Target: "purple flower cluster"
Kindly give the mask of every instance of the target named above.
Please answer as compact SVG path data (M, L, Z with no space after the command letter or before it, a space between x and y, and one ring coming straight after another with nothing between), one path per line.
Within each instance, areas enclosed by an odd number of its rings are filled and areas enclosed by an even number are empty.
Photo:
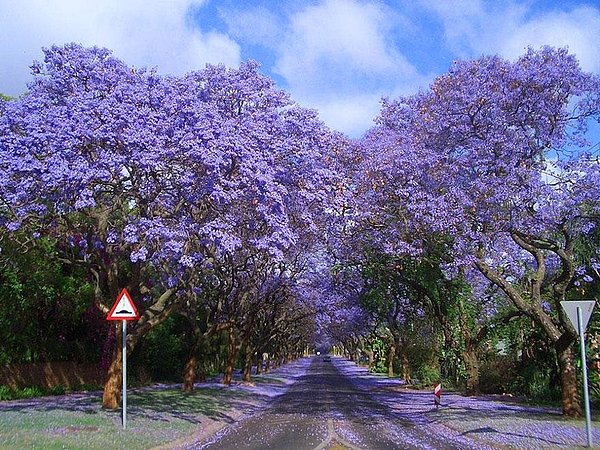
M44 49L44 61L33 64L33 78L26 96L1 103L0 128L0 190L2 234L22 229L73 244L64 257L86 266L97 283L97 299L106 306L112 301L112 283L126 283L139 291L134 294L152 295L154 301L141 306L142 314L153 307L152 313L169 314L171 303L185 297L188 307L202 301L206 308L215 308L211 316L225 322L251 315L235 306L279 302L278 316L264 316L265 326L285 317L307 316L293 306L300 291L291 289L304 269L300 255L310 253L320 238L339 176L332 166L334 149L346 145L345 139L327 129L314 112L300 107L270 79L260 74L258 64L249 61L238 68L212 66L178 77L161 76L151 70L130 68L106 49L71 44ZM287 327L289 339L299 340ZM127 272L131 280L116 278ZM147 321L143 316L138 329ZM124 263L132 268L122 271Z

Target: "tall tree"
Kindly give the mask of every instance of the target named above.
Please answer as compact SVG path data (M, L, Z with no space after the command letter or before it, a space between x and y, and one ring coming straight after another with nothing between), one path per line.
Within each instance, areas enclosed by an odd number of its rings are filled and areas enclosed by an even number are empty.
M554 347L560 368L564 415L580 415L572 347L576 334L561 310L560 301L567 300L576 277L574 242L598 221L598 161L586 151L572 151L574 144L586 145L582 137L588 118L598 118L600 87L598 78L582 72L575 58L564 50L545 48L538 51L530 50L513 64L496 57L484 57L474 61L456 63L449 73L436 79L430 89L414 96L384 103L378 126L370 136L391 163L391 174L382 178L381 192L386 202L377 219L393 225L388 233L401 238L397 249L419 253L424 235L441 232L453 237L454 264L446 270L457 270L458 265L474 265L482 275L501 288L517 309L529 317L543 330ZM551 298L551 310L544 309L545 298Z
M64 244L61 259L84 267L94 281L96 306L106 312L122 286L128 287L139 303L142 316L128 335L128 351L132 350L145 333L177 309L188 308L198 297L203 272L215 267L258 254L279 261L304 231L316 232L313 214L322 209L330 186L326 160L330 148L338 140L311 112L298 107L266 77L259 74L257 64L249 62L234 70L215 65L179 78L160 77L154 72L127 67L107 50L70 45L45 50L45 61L33 65L34 77L26 97L1 103L0 134L1 225L7 234L25 226L37 235L52 236ZM116 345L104 393L104 407L117 408L120 395L120 346ZM237 278L228 292L233 303L243 301L243 279Z

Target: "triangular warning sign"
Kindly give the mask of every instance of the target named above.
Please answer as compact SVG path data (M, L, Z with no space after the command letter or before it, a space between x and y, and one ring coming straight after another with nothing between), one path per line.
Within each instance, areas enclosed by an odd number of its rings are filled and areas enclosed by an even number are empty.
M137 320L141 317L131 298L127 290L124 288L118 296L107 317L106 320Z
M581 330L585 331L593 310L595 303L592 299L588 301L560 301L561 305L574 327L577 332L579 332L578 324L578 320L577 309L580 308L582 321L581 326Z

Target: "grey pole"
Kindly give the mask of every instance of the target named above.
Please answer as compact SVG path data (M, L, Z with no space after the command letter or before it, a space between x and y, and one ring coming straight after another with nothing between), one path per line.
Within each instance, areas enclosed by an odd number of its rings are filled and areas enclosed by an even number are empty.
M591 416L589 400L589 392L587 370L587 362L585 349L585 345L583 324L582 311L580 307L577 307L578 333L579 333L583 378L583 388L586 420L587 442L588 447L592 447L592 437Z
M126 340L126 333L127 321L122 319L122 421L123 429L126 429L126 411L127 405L126 382L127 373L126 366L127 355Z

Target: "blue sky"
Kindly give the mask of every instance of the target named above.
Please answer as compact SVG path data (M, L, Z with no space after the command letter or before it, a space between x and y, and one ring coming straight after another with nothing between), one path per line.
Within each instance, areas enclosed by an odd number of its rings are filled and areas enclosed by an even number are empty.
M107 47L129 65L156 67L161 74L180 74L203 67L207 63L223 63L232 67L248 59L259 61L262 72L270 76L300 104L317 110L324 121L332 128L357 137L373 124L382 97L415 93L448 69L454 60L475 58L483 54L498 54L510 60L517 58L529 46L538 47L542 45L566 46L577 55L584 70L600 73L600 5L596 0L528 1L476 0L310 0L94 0L0 0L0 92L15 96L25 91L31 62L42 58L41 48L68 42Z

